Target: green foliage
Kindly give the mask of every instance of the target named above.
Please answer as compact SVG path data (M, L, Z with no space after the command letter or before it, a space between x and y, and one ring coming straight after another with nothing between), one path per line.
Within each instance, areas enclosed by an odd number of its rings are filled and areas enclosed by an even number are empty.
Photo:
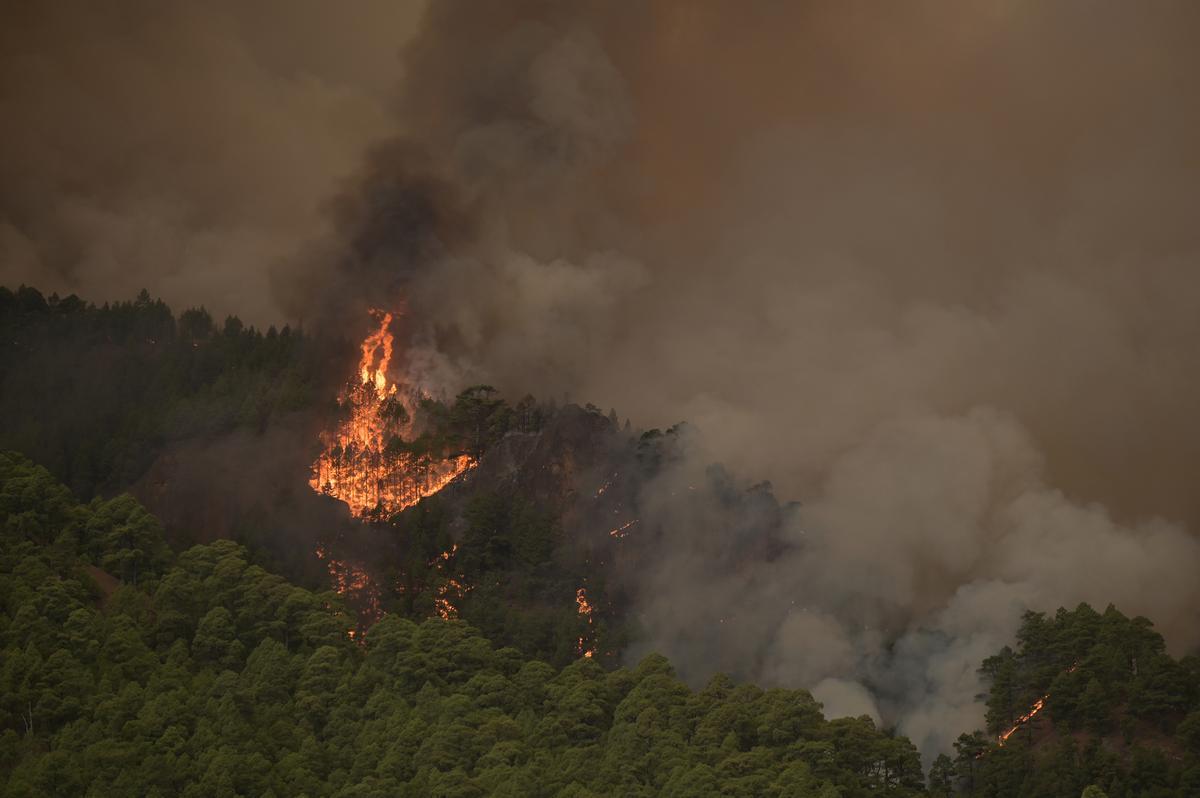
M959 737L954 782L962 794L994 796L1050 796L1107 795L1116 798L1194 794L1191 785L1200 782L1200 673L1195 656L1177 660L1166 654L1163 640L1146 618L1128 618L1110 606L1102 614L1083 603L1073 610L1060 609L1052 618L1040 613L1026 613L1019 631L1017 651L1007 648L984 660L980 671L989 685L986 721L992 735L1008 729L1038 698L1045 697L1045 709L999 747L978 733ZM939 760L930 774L930 790L946 792L946 764Z
M431 620L418 624L390 614L370 629L360 647L346 636L353 624L333 595L302 590L248 562L244 548L225 540L170 556L153 539L159 528L131 501L74 503L46 471L15 455L0 454L0 506L5 511L0 550L0 795L207 796L610 796L907 796L922 793L917 753L908 741L879 732L867 718L826 721L808 692L740 686L721 676L698 694L679 682L665 658L650 655L635 670L607 670L591 658L558 668L491 644L464 622ZM473 509L473 522L504 525L508 547L488 555L520 562L541 561L546 530L539 519L491 499ZM124 569L115 588L96 562ZM127 561L131 548L148 553L135 574Z
M448 414L449 432L459 441L462 449L477 459L488 448L503 436L511 424L512 414L503 399L499 398L496 389L489 385L475 385L467 388L458 395Z
M940 798L949 798L954 794L955 772L954 763L947 754L943 753L938 755L930 769L928 783L930 795Z
M274 417L312 405L326 394L321 382L337 372L338 365L352 362L352 356L338 349L343 343L314 339L287 327L261 332L230 317L219 331L204 308L187 309L176 319L169 308L143 291L134 301L94 306L73 296L44 298L36 289L24 287L15 292L0 286L0 447L21 450L45 465L79 496L124 489L139 478L166 442L191 436L210 435L244 425L261 429Z
M596 576L590 579L583 566L562 556L560 526L555 518L517 495L486 492L469 499L462 510L458 544L452 545L449 527L452 517L442 497L434 496L392 518L398 544L397 553L382 581L396 586L396 594L384 598L383 609L417 621L435 614L435 599L447 598L458 614L497 645L515 647L529 656L542 658L561 668L579 656L578 640L586 635L590 647L614 652L620 643L602 607L604 580ZM586 584L597 611L592 624L579 615L575 590Z
M415 426L422 434L414 441L397 444L418 456L428 452L441 456L464 453L478 459L509 432L533 433L542 427L550 410L539 405L532 396L526 396L515 407L510 407L494 387L487 385L475 385L462 390L450 404L428 397L420 398Z

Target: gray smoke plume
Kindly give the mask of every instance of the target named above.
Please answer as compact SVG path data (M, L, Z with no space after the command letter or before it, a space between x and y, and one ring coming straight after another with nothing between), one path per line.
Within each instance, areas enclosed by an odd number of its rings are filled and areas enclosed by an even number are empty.
M274 256L279 236L310 228L270 270L276 306L283 314L346 324L370 304L406 305L407 368L432 389L485 380L511 392L579 396L653 427L686 418L702 430L706 450L665 475L645 501L666 533L659 555L633 572L647 647L665 652L693 679L721 668L771 683L810 686L832 714L868 712L900 725L928 753L981 720L975 669L984 655L1010 639L1021 609L1108 603L1154 618L1175 650L1196 646L1200 439L1192 416L1200 402L1200 159L1200 109L1189 92L1200 65L1200 12L1195 4L995 3L469 3L431 3L405 51L387 136L374 74L345 81L351 96L336 101L304 81L255 80L235 95L277 123L245 130L211 96L248 59L192 57L207 66L193 99L143 105L158 84L101 80L83 130L63 137L85 168L21 167L8 152L38 152L39 134L14 151L12 125L3 134L5 253L26 252L32 280L44 269L106 277L133 233L163 231L158 288L195 273L234 294L244 259L219 257L240 241L271 240L256 252ZM721 517L675 500L711 459L802 504L789 518L787 555L726 570L713 565L737 539ZM170 146L156 162L154 143L192 140L192 122L239 155L214 172L202 146L186 169ZM348 171L349 151L368 139L375 142L317 227L311 188ZM56 120L27 97L21 112L42 135ZM71 88L46 66L24 68L56 91ZM220 261L227 274L166 266ZM126 36L127 18L94 23ZM104 205L77 214L66 198ZM336 44L355 63L369 50ZM124 58L128 45L99 37ZM84 48L80 64L105 60Z
M360 0L351 15L320 0L220 0L200 5L182 0L117 0L108 4L0 2L0 227L0 285L32 284L45 292L76 292L90 300L129 300L144 286L179 309L200 304L263 325L282 320L270 286L269 268L318 225L329 197L360 163L362 148L390 130L389 99L397 76L400 45L412 33L420 8L387 0Z
M525 3L495 8L437 3L408 52L397 146L453 196L459 215L418 258L402 257L410 318L410 367L429 385L488 381L514 391L570 392L654 426L686 417L701 429L708 451L664 477L643 500L665 540L634 572L645 649L662 650L696 681L719 668L769 683L810 686L832 714L867 712L901 727L928 753L981 722L976 668L983 657L1011 639L1021 611L1087 602L1153 617L1176 650L1197 646L1200 552L1194 463L1200 452L1191 411L1200 401L1198 192L1200 165L1192 155L1200 118L1184 87L1200 65L1193 41L1200 19L1193 7L1020 3L948 7L943 4L657 4L651 8ZM791 546L783 557L723 567L739 538L720 513L688 505L686 488L711 458L804 504L787 523ZM372 224L386 204L366 205L354 225ZM404 174L369 170L365 186Z

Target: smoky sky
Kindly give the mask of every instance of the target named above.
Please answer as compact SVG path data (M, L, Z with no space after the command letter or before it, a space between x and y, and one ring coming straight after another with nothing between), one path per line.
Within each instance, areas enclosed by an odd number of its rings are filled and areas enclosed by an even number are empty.
M421 14L284 4L198 10L183 4L124 5L128 13L22 11L4 33L3 279L106 289L139 281L177 301L346 327L371 305L404 307L405 368L431 390L487 381L506 391L593 401L650 428L686 419L702 432L704 451L661 487L716 459L749 482L770 478L781 498L803 502L791 531L796 553L759 567L716 574L701 555L724 530L665 500L653 503L671 544L631 579L646 584L638 609L649 647L670 655L690 679L723 667L772 683L813 687L832 713L867 711L899 724L928 753L981 720L975 667L1011 636L1020 612L1087 601L1153 617L1176 651L1196 646L1199 565L1196 407L1200 406L1200 107L1192 99L1200 16L1192 3L1014 3L434 3ZM768 606L756 622L731 625L715 648L694 632Z
M412 4L362 0L351 15L317 0L195 3L172 0L120 0L100 6L86 2L34 3L0 2L0 283L14 287L24 281L45 291L74 292L94 301L130 299L144 286L179 309L200 304L264 325L284 318L270 286L269 266L319 223L338 182L356 171L365 146L391 129L391 98L400 75L399 51L413 30L420 9Z

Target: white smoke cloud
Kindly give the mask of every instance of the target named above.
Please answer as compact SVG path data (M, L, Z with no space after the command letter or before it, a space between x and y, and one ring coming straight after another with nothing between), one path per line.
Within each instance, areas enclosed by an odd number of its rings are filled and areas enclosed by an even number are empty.
M645 520L667 527L663 543L647 558L640 621L649 639L643 646L665 651L687 677L701 681L717 668L766 683L811 686L833 714L865 712L897 725L928 753L946 749L959 732L981 725L979 663L1013 638L1021 613L1089 602L1102 610L1111 601L1125 612L1155 618L1176 652L1200 645L1193 609L1200 600L1200 542L1178 525L1157 519L1131 525L1118 524L1101 505L1075 503L1045 483L1044 466L1029 435L1011 415L980 407L962 416L917 415L888 421L833 461L821 489L786 527L793 548L771 562L743 561L733 568L704 546L730 545L727 518L680 495L679 483L695 481L695 466L683 466L652 487Z

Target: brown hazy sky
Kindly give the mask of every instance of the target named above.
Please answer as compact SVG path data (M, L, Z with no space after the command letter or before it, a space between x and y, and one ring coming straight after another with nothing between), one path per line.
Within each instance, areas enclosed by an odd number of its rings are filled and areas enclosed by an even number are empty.
M937 729L966 729L977 713L974 663L1007 636L1020 610L1089 601L1152 616L1177 648L1197 645L1200 563L1196 409L1200 400L1200 108L1193 94L1200 67L1200 6L1184 2L843 2L479 3L393 4L124 2L6 5L0 36L0 281L114 299L146 286L177 306L203 303L259 321L301 317L348 324L369 304L406 304L407 365L427 386L452 390L468 381L612 406L640 426L695 422L711 456L805 504L798 556L748 574L710 574L687 557L689 536L724 532L679 524L639 608L653 644L689 662L721 667L679 641L677 605L687 601L700 625L743 603L808 601L816 614L731 630L726 648L765 681L826 685L821 695L834 710L880 709L935 749ZM863 634L886 628L895 648Z

